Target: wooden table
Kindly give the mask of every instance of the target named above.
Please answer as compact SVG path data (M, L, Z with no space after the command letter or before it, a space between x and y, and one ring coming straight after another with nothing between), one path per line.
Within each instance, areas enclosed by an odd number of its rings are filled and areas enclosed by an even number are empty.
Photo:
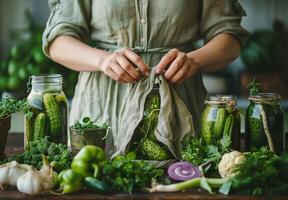
M30 199L35 200L61 200L105 200L128 199L163 200L174 200L178 199L187 200L193 199L198 200L218 200L222 199L231 200L261 200L269 198L261 197L237 196L211 195L199 190L193 190L185 192L171 193L155 193L151 194L147 193L134 194L130 195L126 194L118 194L102 195L93 193L85 192L78 193L69 195L52 195L50 194L37 196L33 196L24 195L16 190L12 189L10 190L0 191L0 200L13 200L24 199L26 200ZM23 134L9 134L6 149L6 155L22 152L23 150ZM288 197L276 197L272 199L283 200L288 200Z

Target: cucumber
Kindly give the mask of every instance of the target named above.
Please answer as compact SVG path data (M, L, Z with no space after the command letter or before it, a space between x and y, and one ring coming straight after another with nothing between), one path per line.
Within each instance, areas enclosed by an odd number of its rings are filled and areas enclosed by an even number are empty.
M214 114L216 114L216 110L217 111L215 107L209 106L207 105L204 110L202 114L201 121L201 137L204 143L208 145L209 144L213 144L214 140L213 139L213 132L214 118Z
M50 133L52 140L58 139L59 137L59 133L61 130L61 116L60 109L58 104L51 93L46 93L43 97L43 101L44 105L49 121Z
M39 113L36 118L35 120L34 127L34 139L39 139L44 138L47 134L46 130L47 128L47 118L45 113Z
M223 134L224 127L225 125L225 121L228 113L226 109L224 108L219 108L217 111L216 121L214 122L213 129L213 135L216 141L217 140L218 140L222 138Z
M223 136L224 135L228 136L227 135L231 138L233 132L234 116L233 114L229 114L227 118L226 119L224 128L223 132Z
M93 177L86 177L84 181L86 187L93 190L94 191L98 193L108 193L110 188L110 186L108 184Z
M29 145L29 142L33 140L33 135L34 135L33 131L34 127L33 124L34 126L34 120L33 116L28 116L26 113L25 120L25 141L24 148L27 149L28 149Z
M169 153L168 153L166 149L159 144L159 142L155 142L148 138L146 138L141 145L140 150L141 148L142 153L150 160L156 160L161 161L170 159Z

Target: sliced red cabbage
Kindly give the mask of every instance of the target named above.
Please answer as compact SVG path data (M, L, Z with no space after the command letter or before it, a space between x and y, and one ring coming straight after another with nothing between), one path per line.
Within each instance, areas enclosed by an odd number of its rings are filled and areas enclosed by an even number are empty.
M198 167L194 166L190 163L181 161L182 162L176 162L169 166L168 170L168 174L171 179L177 181L184 181L189 180L195 178L201 177L202 175L200 170Z

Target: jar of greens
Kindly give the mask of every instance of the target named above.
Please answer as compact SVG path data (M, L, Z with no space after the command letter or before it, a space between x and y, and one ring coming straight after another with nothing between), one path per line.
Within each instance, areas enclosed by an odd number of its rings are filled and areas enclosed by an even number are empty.
M67 124L67 115L68 109L67 99L62 89L62 76L58 74L52 74L50 75L44 75L34 76L30 77L27 85L29 94L27 98L30 106L30 110L26 113L25 118L25 131L24 144L25 150L28 146L28 143L33 140L39 139L47 136L50 141L57 143L67 143L67 133L68 129Z
M283 111L280 105L281 96L276 93L259 93L256 95L249 95L250 104L247 109L246 114L246 125L245 146L246 150L258 149L263 146L267 146L273 151L279 153L283 152L285 148L284 127L284 116Z
M170 152L166 146L157 140L155 134L155 130L157 126L159 113L160 113L161 104L159 90L159 85L155 84L152 90L148 95L146 99L144 107L144 111L142 120L136 129L132 138L131 147L130 145L130 150L135 151L137 155L137 159L154 160L161 161L171 159L171 155Z
M227 95L218 95L214 96L207 96L204 109L202 114L201 121L201 137L203 142L208 145L211 144L218 145L220 141L223 137L230 139L231 143L231 148L238 150L240 149L240 114L237 108L237 101L235 96Z

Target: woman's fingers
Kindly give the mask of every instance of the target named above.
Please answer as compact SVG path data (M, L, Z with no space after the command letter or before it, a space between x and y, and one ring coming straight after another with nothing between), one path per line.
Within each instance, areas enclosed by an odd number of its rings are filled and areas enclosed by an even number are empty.
M127 75L131 77L135 81L139 79L140 78L140 74L133 66L124 56L120 55L119 54L116 58L117 62L118 62L119 66L120 67L124 70L125 70L126 73L123 73L121 69L121 71L123 75L127 76Z
M157 66L157 68L156 73L159 74L163 72L163 70L165 70L174 60L177 56L179 51L178 49L173 49L169 51L161 60Z
M105 73L114 80L121 83L128 83L128 82L119 77L115 71L111 68L108 68L106 72Z
M117 76L117 81L122 79L123 80L127 82L136 82L136 80L131 77L125 69L117 63L113 63L111 66L111 67L116 74Z
M178 84L185 80L185 79L187 75L189 70L188 71L189 66L186 64L185 64L180 68L182 69L180 69L173 75L169 81L173 84Z
M172 63L168 69L165 73L164 76L167 80L171 80L174 75L181 69L182 71L182 66L185 61L186 54L181 52L180 52Z
M135 67L139 68L141 72L145 75L148 75L149 73L149 68L144 62L141 57L134 52L128 49L123 49L123 52L125 56Z

